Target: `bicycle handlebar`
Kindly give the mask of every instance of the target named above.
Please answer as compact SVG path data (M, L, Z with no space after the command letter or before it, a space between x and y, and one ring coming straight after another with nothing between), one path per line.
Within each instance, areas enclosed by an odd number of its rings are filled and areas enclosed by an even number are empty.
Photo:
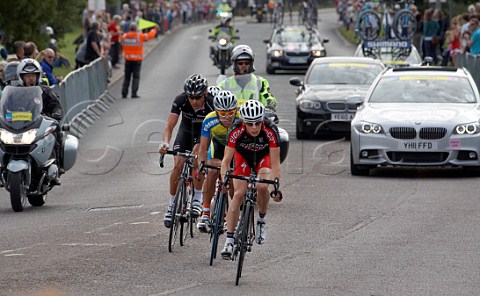
M245 176L237 175L233 175L231 170L228 170L225 176L224 187L228 184L229 179L235 179L244 180L251 183L264 183L274 185L274 191L272 192L279 192L279 186L280 186L278 177L273 180L258 178L253 174L247 177Z
M168 150L165 154L161 154L159 160L159 164L162 169L164 166L164 158L166 154L182 156L186 158L192 158L196 159L198 155L194 154L193 154L187 151L188 152L183 152Z
M199 166L198 171L199 173L203 173L205 170L206 169L213 169L218 171L220 170L220 166L216 166L207 164L203 161L202 161Z

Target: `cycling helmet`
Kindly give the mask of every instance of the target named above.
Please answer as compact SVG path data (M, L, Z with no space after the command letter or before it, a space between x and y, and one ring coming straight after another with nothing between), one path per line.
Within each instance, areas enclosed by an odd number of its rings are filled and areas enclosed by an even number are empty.
M265 111L265 108L262 103L256 100L248 100L242 105L240 109L240 113L242 117L245 122L257 122L263 120Z
M208 93L213 97L215 97L221 90L222 89L217 86L209 86L208 89Z
M193 74L185 81L184 90L187 95L187 96L194 97L198 97L202 95L208 87L208 82L206 78L205 78L200 74Z
M250 46L246 45L238 45L233 48L232 52L232 56L231 58L233 66L234 73L238 74L239 70L238 66L236 62L240 60L250 60L251 64L248 70L248 73L251 73L255 71L254 67L253 65L255 56Z
M6 83L10 84L10 81L19 79L18 78L17 75L17 69L19 62L17 61L12 61L7 64L4 69L4 78Z
M235 95L230 91L226 90L221 90L214 98L214 106L215 110L219 110L226 111L233 110L237 108L237 99Z
M19 81L19 85L21 86L25 86L25 82L23 76L25 74L36 74L37 78L37 84L38 86L41 82L41 74L42 72L40 64L35 60L30 58L26 58L28 59L24 59L18 64L17 69L17 74Z

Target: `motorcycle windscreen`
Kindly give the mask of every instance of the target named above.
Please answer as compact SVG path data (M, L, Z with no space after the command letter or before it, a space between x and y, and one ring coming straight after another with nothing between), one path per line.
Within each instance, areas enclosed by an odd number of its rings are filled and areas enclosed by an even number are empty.
M0 120L6 125L16 130L23 129L36 121L40 117L43 106L42 99L42 90L39 86L27 87L19 87L7 86L3 91L0 103Z

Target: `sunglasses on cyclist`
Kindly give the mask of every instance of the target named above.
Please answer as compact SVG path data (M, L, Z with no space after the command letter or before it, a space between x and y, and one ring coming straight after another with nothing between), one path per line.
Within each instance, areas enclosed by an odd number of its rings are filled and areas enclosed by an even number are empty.
M243 61L245 62L240 61L236 63L238 64L236 65L243 66L248 66L252 63L248 62Z
M245 122L245 125L250 127L254 127L255 125L255 127L261 125L263 121L259 121L257 122Z
M195 100L201 100L203 97L203 95L199 95L201 96L188 96L188 99Z
M238 110L229 110L227 111L220 110L216 111L219 116L220 117L224 118L227 117L231 117L235 115L237 111Z

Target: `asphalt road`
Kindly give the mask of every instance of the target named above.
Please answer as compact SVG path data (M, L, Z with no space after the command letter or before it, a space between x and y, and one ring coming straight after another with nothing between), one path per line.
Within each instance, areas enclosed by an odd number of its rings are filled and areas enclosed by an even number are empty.
M288 79L302 73L265 74L265 45L261 42L271 34L271 25L241 20L233 24L240 30L241 42L251 45L256 54L256 73L267 78L279 103L280 123L291 135L290 151L287 161L282 165L284 202L272 203L268 215L268 242L263 246L254 245L253 252L247 254L240 286L235 286L236 263L218 259L211 268L208 263L210 249L208 237L204 235L188 240L186 247L177 245L173 253L167 251L168 233L162 222L167 200L168 173L173 161L166 157L166 169L159 169L157 149L173 97L182 91L184 79L192 73L201 72L213 85L219 73L208 57L209 43L207 36L208 25L188 26L166 37L143 64L140 91L141 99L119 99L103 118L95 123L82 140L77 166L62 177L63 184L50 193L46 205L40 208L27 207L24 212L15 213L11 210L7 192L0 193L0 295L16 295L21 292L29 293L45 287L61 287L72 295L138 295L143 296L170 295L478 295L480 288L479 230L480 216L478 177L471 176L457 169L378 169L369 177L353 177L349 171L349 140L344 138L297 141L294 136L295 108L295 88L288 83ZM331 42L327 44L327 55L352 55L355 49L338 36L335 10L321 11L320 31ZM112 86L111 93L120 98L120 84Z

